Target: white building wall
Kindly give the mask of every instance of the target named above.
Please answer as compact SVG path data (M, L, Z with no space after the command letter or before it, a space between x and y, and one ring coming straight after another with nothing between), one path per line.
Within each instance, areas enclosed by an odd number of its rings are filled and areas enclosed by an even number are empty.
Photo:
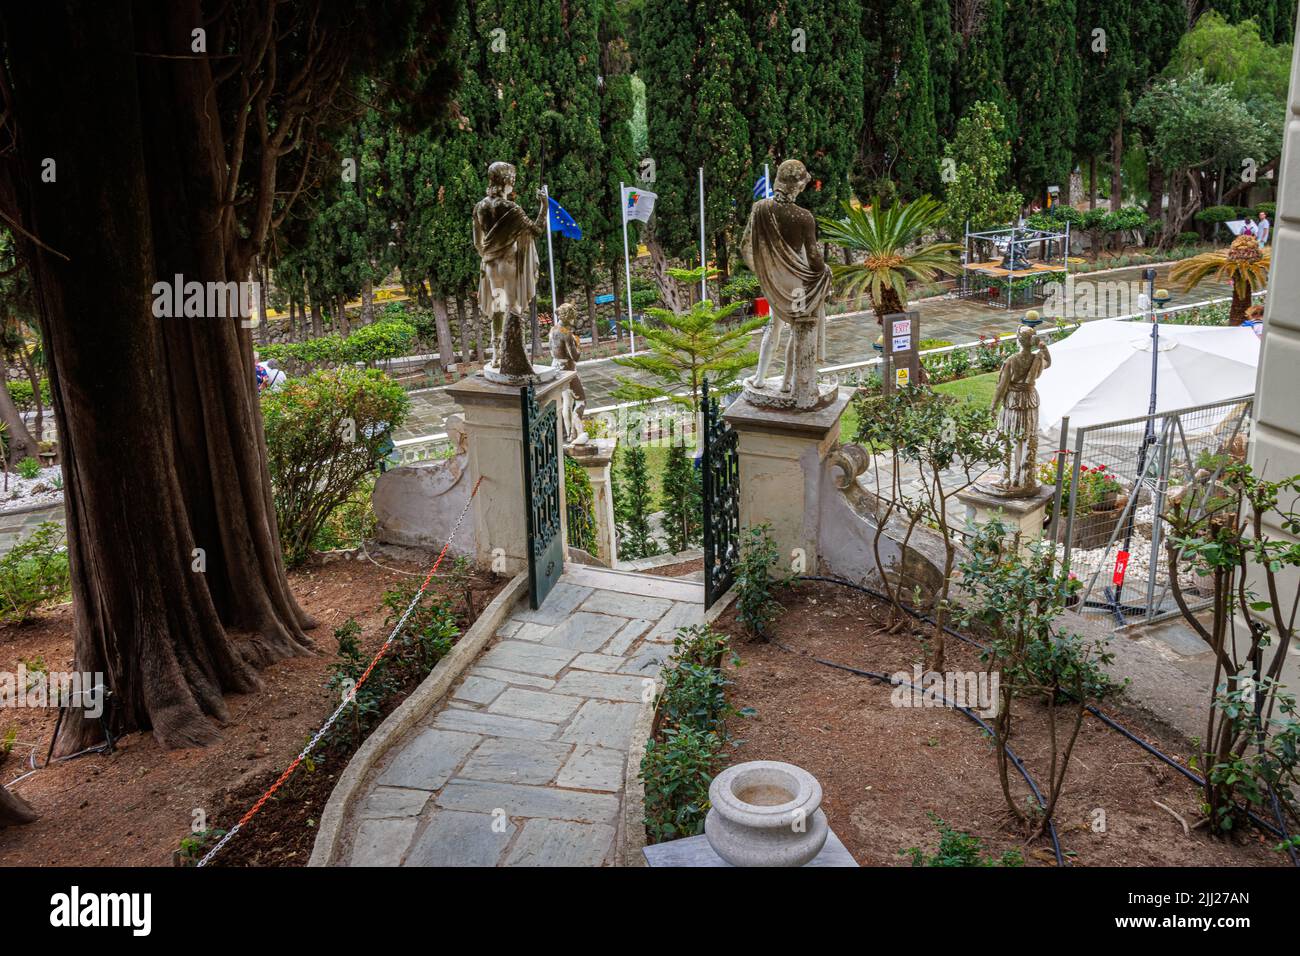
M1257 474L1275 480L1300 473L1300 29L1297 29L1297 41L1293 58L1283 150L1281 159L1277 214L1274 218L1272 240L1272 261L1265 310L1265 333L1256 389L1255 428L1250 460ZM1282 536L1277 526L1269 529L1270 536Z

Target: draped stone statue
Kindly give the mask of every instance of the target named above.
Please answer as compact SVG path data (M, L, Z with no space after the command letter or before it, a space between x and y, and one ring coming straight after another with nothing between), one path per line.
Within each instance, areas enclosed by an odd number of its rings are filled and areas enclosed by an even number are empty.
M1010 497L1034 495L1038 488L1038 454L1039 398L1036 383L1043 371L1051 365L1051 357L1047 347L1030 326L1020 326L1017 335L1019 350L1003 362L992 405L993 411L1001 410L998 420L998 430L1007 442L1001 477L983 486L988 492Z
M549 345L552 357L552 368L576 372L580 354L579 343L574 329L577 313L576 306L567 302L560 305L556 312L554 324L549 335ZM589 439L582 422L587 402L584 388L579 377L575 374L561 397L560 417L565 444L585 445Z
M778 408L809 409L818 407L835 397L835 386L818 386L817 363L824 353L825 301L831 290L831 271L824 261L816 237L816 221L811 213L794 202L811 178L801 161L789 159L778 167L773 197L754 202L742 241L742 255L758 280L773 316L761 342L758 369L745 383L745 396L752 404ZM792 333L786 349L784 375L779 387L768 383L765 375L786 324Z
M539 266L534 238L542 234L548 224L548 204L544 189L536 192L542 206L536 219L530 219L512 198L516 176L515 166L504 162L493 162L489 168L487 195L475 207L473 213L473 236L475 247L482 260L479 289L480 307L490 313L493 331L493 358L484 369L484 376L490 380L510 384L523 384L537 377L524 346L523 313L529 309L535 293Z

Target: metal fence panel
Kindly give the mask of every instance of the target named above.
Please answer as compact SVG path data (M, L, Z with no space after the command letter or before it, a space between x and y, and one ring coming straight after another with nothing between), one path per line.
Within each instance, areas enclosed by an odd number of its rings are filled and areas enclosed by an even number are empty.
M1202 513L1225 464L1232 460L1244 460L1248 444L1253 395L1076 429L1068 467L1069 481L1062 484L1053 505L1066 519L1054 522L1056 552L1083 585L1080 602L1082 612L1112 615L1119 625L1156 620L1178 613L1169 591L1169 563L1162 540L1166 533L1162 516L1171 502L1176 500L1195 514ZM1210 602L1209 584L1183 569L1179 580L1193 610Z

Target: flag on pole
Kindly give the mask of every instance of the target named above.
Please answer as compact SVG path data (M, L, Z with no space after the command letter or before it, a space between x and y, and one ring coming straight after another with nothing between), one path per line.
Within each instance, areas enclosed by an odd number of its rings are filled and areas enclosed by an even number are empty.
M624 186L623 191L623 222L637 220L647 223L652 213L657 194L643 189Z
M549 198L549 227L551 232L558 232L566 237L579 240L584 237L581 229L569 213L553 198Z
M763 173L756 182L753 188L753 199L758 200L764 198L770 198L773 193L768 183L766 173Z

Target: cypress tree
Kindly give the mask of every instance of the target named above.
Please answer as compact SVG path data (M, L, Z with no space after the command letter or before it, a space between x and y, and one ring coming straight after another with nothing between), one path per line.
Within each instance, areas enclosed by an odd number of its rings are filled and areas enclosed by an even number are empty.
M957 117L964 116L977 101L994 103L1013 133L1017 108L1007 89L1005 79L1005 42L1004 24L1006 0L987 0L976 9L968 22L959 23L957 32L958 62L953 91L953 111Z
M653 178L643 184L656 193L655 238L669 256L689 257L696 241L691 224L698 221L695 188L699 153L694 144L695 116L698 100L697 51L701 27L696 18L698 5L688 0L644 0L638 34L638 73L646 85L646 115L648 131L649 169Z
M884 69L884 76L867 76L867 122L863 160L866 188L887 198L895 191L905 199L935 190L939 180L938 136L925 31L925 19L920 0L869 0L866 30L882 38L876 66Z
M661 505L664 513L663 526L667 539L667 547L673 553L679 552L699 541L702 525L702 507L700 478L683 442L677 442L670 446L662 483Z
M958 116L954 111L954 87L956 70L958 65L958 46L952 23L952 12L950 0L922 0L925 33L927 41L931 86L937 131L940 138L948 138L953 134Z
M660 545L652 536L649 521L652 504L652 497L645 450L640 444L628 444L623 448L623 471L620 492L624 507L624 519L626 534L619 544L620 556L626 559L634 559L660 553Z
M1007 85L1018 106L1016 133L1012 154L1016 182L1027 197L1043 196L1046 186L1054 183L1063 187L1062 201L1066 201L1070 175L1074 165L1074 146L1078 125L1077 113L1079 64L1076 41L1075 0L1021 0L1006 26L1007 44L1006 68Z
M732 0L716 0L705 8L700 65L700 88L692 141L703 151L697 164L705 170L705 244L713 251L723 281L731 269L727 233L743 229L742 215L747 216L752 196L753 173L749 122L732 91L749 87L757 62L737 3ZM698 182L691 178L692 229L699 235Z
M1097 189L1098 156L1110 152L1112 164L1117 165L1122 159L1122 126L1128 103L1128 93L1135 67L1128 22L1131 11L1130 0L1078 0L1078 53L1081 69L1076 145L1079 153L1088 163L1086 182L1090 208L1094 205ZM1118 209L1123 196L1111 195L1111 208ZM1112 192L1116 192L1121 182L1116 174L1112 179Z

